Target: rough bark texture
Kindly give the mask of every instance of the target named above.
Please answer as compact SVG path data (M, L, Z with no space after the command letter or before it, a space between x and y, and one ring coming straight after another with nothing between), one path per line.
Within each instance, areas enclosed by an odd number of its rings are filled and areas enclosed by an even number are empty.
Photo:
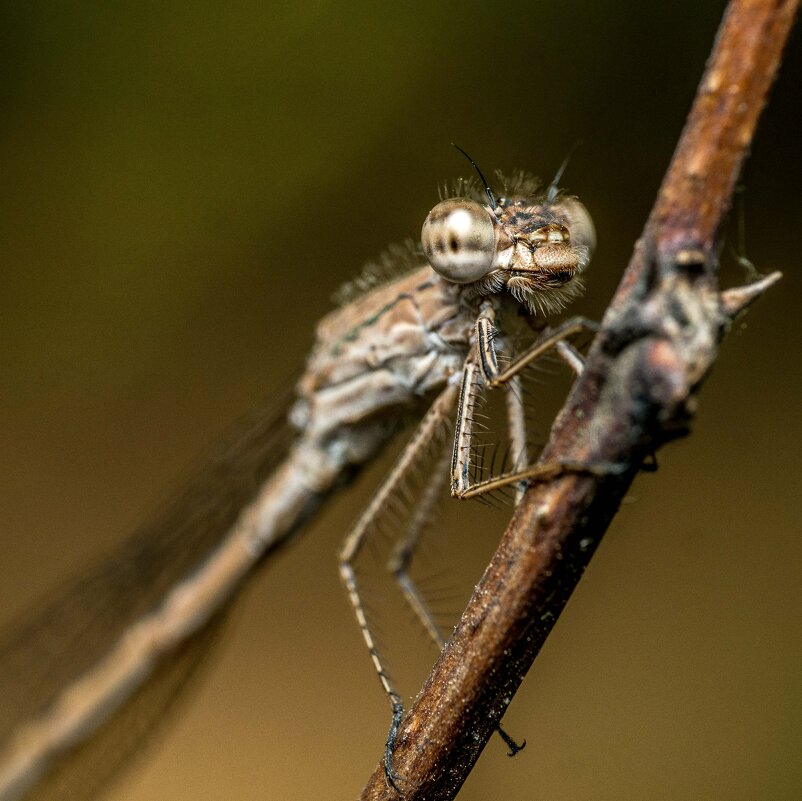
M643 233L590 352L584 375L576 384L556 422L542 460L579 462L616 467L606 475L569 475L529 488L454 633L401 727L393 761L404 799L452 799L460 788L565 605L644 459L667 441L687 433L695 410L697 393L716 358L717 346L733 318L781 276L774 274L746 287L718 292L717 237L795 16L798 0L733 0L727 9L686 126ZM362 799L396 798L380 763L363 792Z

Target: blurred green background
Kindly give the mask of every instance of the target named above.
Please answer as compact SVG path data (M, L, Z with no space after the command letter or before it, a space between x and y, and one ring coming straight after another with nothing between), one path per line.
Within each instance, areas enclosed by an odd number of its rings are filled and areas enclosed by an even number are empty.
M522 167L549 178L575 142L582 139L563 181L594 213L600 243L578 311L598 317L615 289L673 149L723 10L723 2L396 3L165 3L5 3L1 20L0 235L0 608L7 619L119 541L229 424L290 377L310 345L313 323L330 308L330 294L389 243L416 235L443 179L470 172L448 143L456 140L489 172ZM796 35L745 173L748 253L762 271L784 269L786 279L735 326L702 398L695 433L661 453L659 474L641 477L506 718L507 729L531 744L514 762L492 740L462 793L464 799L783 799L802 796L800 716L800 416L799 255L802 226L800 128L802 48ZM334 503L306 535L253 582L205 679L136 765L109 791L109 799L293 799L354 797L381 754L389 714L340 586L334 561L337 545L380 475L380 467ZM434 656L412 626L403 632L405 692L414 694ZM458 535L488 553L504 524L469 532L464 505ZM743 278L727 255L726 282ZM458 590L462 604L482 568Z

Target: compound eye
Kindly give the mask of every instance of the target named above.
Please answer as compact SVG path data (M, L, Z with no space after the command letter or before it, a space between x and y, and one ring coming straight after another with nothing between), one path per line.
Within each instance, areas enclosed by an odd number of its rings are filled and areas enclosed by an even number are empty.
M565 198L559 205L559 211L566 217L569 226L571 243L575 246L586 248L588 260L595 250L596 240L596 231L591 217L585 206L579 201L574 198Z
M461 284L473 282L482 278L491 270L495 251L495 230L493 218L486 208L474 201L462 198L444 200L430 211L422 227L421 240L427 258L433 269L446 279Z

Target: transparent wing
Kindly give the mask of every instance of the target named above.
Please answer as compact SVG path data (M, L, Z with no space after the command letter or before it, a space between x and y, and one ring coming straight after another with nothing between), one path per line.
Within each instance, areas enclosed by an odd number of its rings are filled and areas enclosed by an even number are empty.
M168 660L164 660L147 682L97 731L85 742L61 758L24 798L28 801L89 801L103 791L120 771L127 766L141 751L143 744L159 731L158 724L167 718L176 708L192 686L199 667L203 665L226 617L224 611L177 649Z
M287 392L239 425L178 495L123 543L119 550L81 577L58 590L0 636L0 697L3 701L0 717L0 754L20 724L33 717L55 699L59 691L101 659L131 623L154 607L171 587L203 561L266 479L284 459L293 435L286 419L292 392ZM126 738L141 728L143 734L167 706L163 694L173 695L189 675L211 637L212 624L179 650L171 664L162 666L138 696L157 699L148 713L138 707L138 725L126 727ZM139 704L132 700L123 715ZM85 787L78 797L89 797ZM72 797L62 792L53 797Z

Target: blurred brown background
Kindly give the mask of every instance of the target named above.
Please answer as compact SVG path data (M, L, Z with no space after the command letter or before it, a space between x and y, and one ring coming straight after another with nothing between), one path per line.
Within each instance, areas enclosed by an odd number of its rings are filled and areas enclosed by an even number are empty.
M488 172L523 167L550 177L576 140L582 140L562 183L581 196L596 217L600 243L578 311L598 317L615 288L676 141L723 9L723 2L486 3L377 4L368 2L59 4L36 1L2 11L0 271L0 606L4 620L113 546L180 477L218 434L293 373L334 290L391 242L416 235L442 179L470 172L448 143L460 142ZM745 171L748 251L761 270L783 269L787 277L733 330L704 394L694 436L661 452L659 474L641 477L505 720L508 729L531 744L514 762L492 740L463 791L464 799L785 799L802 795L800 759L800 417L799 254L802 225L800 127L802 48L797 34ZM380 755L389 713L337 579L334 550L381 472L372 471L252 584L211 668L158 740L110 792L109 799L293 799L354 797ZM408 694L415 693L435 655L411 625L398 633L409 662L399 668ZM504 523L471 532L462 506L461 551L490 550ZM482 560L456 590L465 600ZM727 255L726 282L742 278Z

